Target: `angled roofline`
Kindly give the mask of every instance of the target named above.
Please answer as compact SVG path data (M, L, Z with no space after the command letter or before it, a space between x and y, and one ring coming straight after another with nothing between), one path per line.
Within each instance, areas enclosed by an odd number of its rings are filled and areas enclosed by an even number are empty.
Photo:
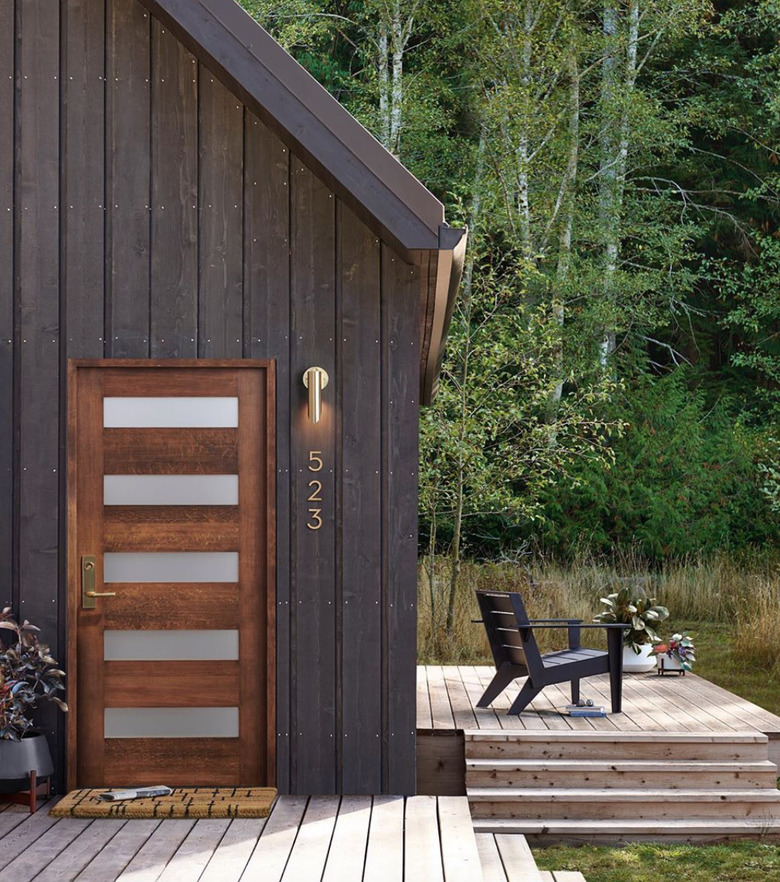
M439 254L434 296L427 298L434 314L423 316L423 327L431 328L427 357L421 365L422 403L429 403L435 391L436 377L459 278L459 263L455 254L462 239L465 248L465 231L453 231L444 223L444 206L234 0L141 0L142 4L221 80L383 240L410 263L418 262L421 251Z

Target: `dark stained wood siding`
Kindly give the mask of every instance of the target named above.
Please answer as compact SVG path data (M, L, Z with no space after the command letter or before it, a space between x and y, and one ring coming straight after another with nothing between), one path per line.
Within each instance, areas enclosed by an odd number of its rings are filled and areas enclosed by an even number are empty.
M65 658L65 368L69 357L271 357L277 361L277 675L277 783L283 793L413 793L416 619L416 504L421 275L428 271L405 264L232 93L136 0L0 0L0 598L40 625L58 657ZM322 422L309 424L301 376L315 363L330 373ZM65 722L48 712L41 720L62 758ZM321 508L322 528L309 530L311 507ZM309 503L314 479L322 483L321 502ZM311 451L324 462L321 472L309 471Z

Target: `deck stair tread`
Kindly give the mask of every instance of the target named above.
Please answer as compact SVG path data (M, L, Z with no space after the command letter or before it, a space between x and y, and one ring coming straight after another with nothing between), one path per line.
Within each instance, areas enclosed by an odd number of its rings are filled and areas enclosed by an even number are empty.
M464 730L465 741L549 742L553 740L557 742L621 742L634 743L657 742L726 743L768 743L768 735L754 731L736 732L649 732L587 731L581 730L559 731L541 730L537 731L525 730Z
M678 772L701 771L722 772L756 771L777 772L777 766L767 760L704 761L686 760L664 760L661 766L657 760L618 759L612 760L599 759L595 760L578 759L570 760L556 758L524 760L520 759L466 758L466 770L488 771L492 770L513 771L570 771L574 772L593 771L636 771L657 772L669 776Z
M552 833L580 835L617 834L662 834L693 835L700 834L721 835L745 833L761 834L770 829L780 831L780 819L769 821L765 819L677 819L643 820L621 819L615 820L593 819L553 819L540 820L528 819L474 819L474 826L478 835L484 832L503 833L520 833L526 836L543 833Z
M489 802L512 801L535 802L590 802L608 800L612 802L668 802L670 798L670 789L575 788L538 788L482 787L467 789L469 802ZM673 802L762 802L773 803L780 802L780 790L752 788L748 789L674 789Z

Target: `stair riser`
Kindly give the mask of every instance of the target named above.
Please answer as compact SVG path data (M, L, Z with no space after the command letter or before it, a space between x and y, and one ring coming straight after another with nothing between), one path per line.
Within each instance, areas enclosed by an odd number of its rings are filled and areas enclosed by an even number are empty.
M465 742L465 754L467 759L493 758L498 759L576 759L637 760L642 761L659 759L708 761L719 762L744 761L751 762L768 760L768 744L694 743L626 743L584 742L556 743L551 739L552 743L530 742Z
M571 771L508 772L500 771L466 771L466 787L577 788L594 788L625 789L630 788L673 789L722 789L775 788L777 779L774 771L713 772L704 770L676 774L671 782L668 772L662 769L657 772L639 772L614 770L599 772L578 773Z
M536 834L525 832L520 821L516 829L500 831L524 834L530 845L541 847L548 847L552 845L586 846L621 846L631 843L671 843L705 845L710 845L748 840L776 843L780 842L780 828L756 832L751 830L746 832L738 831L730 832L726 831L714 834L699 834L655 833L644 835L631 833L627 834L602 834L596 831L589 831L581 835L562 834L554 833Z
M470 803L473 819L533 820L542 821L552 818L567 820L609 820L628 819L653 821L664 820L706 819L739 820L748 818L758 821L773 819L780 823L780 803L702 803L694 802L659 804L646 804L634 802L620 803L601 802L597 803L576 803L557 802L549 804L541 803L479 803Z

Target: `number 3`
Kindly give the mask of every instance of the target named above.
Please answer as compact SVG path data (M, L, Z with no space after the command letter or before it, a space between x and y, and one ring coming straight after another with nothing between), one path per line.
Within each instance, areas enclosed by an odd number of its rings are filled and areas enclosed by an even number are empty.
M309 508L310 520L307 524L307 528L311 530L319 530L322 526L321 509Z

